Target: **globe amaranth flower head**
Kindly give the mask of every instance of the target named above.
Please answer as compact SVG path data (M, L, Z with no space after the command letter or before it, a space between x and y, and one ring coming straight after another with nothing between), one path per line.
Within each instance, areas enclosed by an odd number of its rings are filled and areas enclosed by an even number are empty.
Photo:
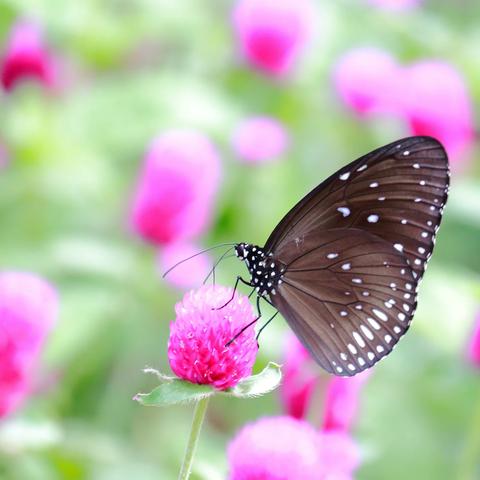
M57 311L57 296L55 290L44 280L30 273L16 272L0 272L0 417L8 414L15 410L28 394L30 389L31 371L38 358L47 335L56 319Z
M193 383L211 385L217 389L222 390L235 386L241 379L250 376L258 348L253 327L248 328L231 343L227 345L243 327L256 319L253 309L247 297L235 292L232 301L233 288L218 286L204 286L197 290L186 293L182 301L176 305L176 320L171 324L168 348L168 356L171 368L178 377Z
M8 42L2 64L1 71L1 81L5 90L10 91L20 82L28 78L36 80L48 88L53 87L55 82L55 71L56 67L55 62L52 56L48 51L43 38L43 34L41 28L36 24L30 21L22 20L13 25Z
M280 158L284 153L288 145L288 134L283 124L275 118L263 116L257 117L250 117L238 125L233 135L232 142L235 152L240 160L246 163L254 164L267 163L272 162Z
M311 425L304 421L287 416L263 418L242 428L230 443L228 449L228 458L230 470L229 480L326 480L336 478L348 479L353 471L358 466L359 458L357 446L349 436L343 433L325 433L316 431Z
M476 316L471 337L469 343L467 351L467 358L475 367L480 368L480 310Z
M195 130L181 130L172 129L164 132L153 141L146 154L136 186L131 213L131 223L135 231L146 240L156 245L163 245L176 241L190 239L203 231L208 224L213 210L215 196L220 182L221 168L220 158L214 146L206 136Z
M281 76L290 72L309 40L312 27L313 9L311 0L237 0L233 15L233 21L241 52L244 57L251 65L269 75Z
M353 377L330 377L327 383L323 380L313 359L305 348L294 335L287 336L286 350L283 365L284 378L280 392L280 396L285 413L296 418L304 418L312 404L315 392L318 388L325 388L325 399L323 403L323 414L322 427L324 431L349 432L357 417L363 388L371 374L371 370L365 371Z
M454 166L466 157L475 139L472 100L463 75L451 65L443 61L427 59L405 66L401 65L388 53L376 48L362 47L351 50L342 56L335 67L333 77L336 89L343 102L363 119L378 115L397 119L406 125L412 135L425 135L437 138L445 147Z

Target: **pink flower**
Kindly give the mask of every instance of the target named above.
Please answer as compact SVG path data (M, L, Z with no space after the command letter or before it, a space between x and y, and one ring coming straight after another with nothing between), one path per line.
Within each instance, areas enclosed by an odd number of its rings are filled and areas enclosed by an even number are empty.
M403 99L403 110L412 133L416 135L427 135L435 137L443 143L450 157L454 160L461 158L473 141L474 135L472 104L465 82L457 70L445 62L430 60L426 60L407 67L404 72L402 95Z
M324 411L323 429L328 431L332 430L339 431L347 431L352 427L353 423L357 416L361 391L366 381L370 375L371 371L367 370L352 377L332 377L327 388Z
M198 132L186 130L171 130L156 138L147 153L137 186L133 203L132 222L134 229L145 239L155 244L163 244L174 241L188 239L202 232L209 222L215 196L220 180L220 159L214 147L206 137Z
M398 87L398 80L400 76L400 68L389 54L381 50L369 47L362 47L349 51L339 60L335 68L333 77L336 89L343 102L361 116L366 116L375 113L396 112L399 92Z
M361 48L347 53L336 66L334 73L335 86L344 103L361 116L387 115L405 122L413 135L424 135L433 136L443 143L451 159L456 162L463 157L474 140L474 129L471 99L463 78L452 66L440 61L426 60L404 67L398 66L389 54L370 48Z
M235 292L232 302L233 289L220 286L204 286L197 290L186 293L182 301L176 305L176 319L171 325L168 347L168 356L171 368L178 377L193 383L212 385L220 391L234 386L243 378L250 376L258 349L253 326L247 329L231 344L226 346L242 328L254 320L255 316L248 298Z
M368 0L368 4L369 3L374 6L389 10L404 10L416 7L423 1L421 0Z
M48 88L54 86L55 76L55 67L53 58L48 51L44 41L42 32L38 25L28 21L20 21L13 26L7 45L1 68L1 80L5 90L10 91L21 81L30 78L35 79Z
M1 272L0 277L0 417L4 416L13 411L28 394L31 370L37 360L47 335L54 323L57 315L57 296L52 287L42 279L32 274L16 272Z
M247 163L266 163L274 161L284 153L288 145L288 136L284 127L278 120L268 117L253 117L241 123L236 130L232 139L233 147L238 157Z
M471 363L476 366L480 368L480 313L478 313L476 317L473 331L468 348L467 352L467 356Z
M207 254L202 254L188 260L174 268L165 278L169 282L176 287L184 289L193 287L202 283L212 268L212 263ZM158 257L159 268L162 274L178 262L198 253L201 249L190 243L180 242L176 242L167 245L160 250Z
M291 70L305 47L310 37L311 23L313 16L311 0L238 0L233 13L233 21L241 53L252 66L268 74L275 75L284 75Z
M287 336L287 348L284 362L283 363L283 381L280 390L280 396L285 412L293 417L301 419L305 417L309 407L315 390L319 383L319 372L308 352L294 335Z
M230 443L228 449L228 457L230 469L229 480L324 480L340 478L347 479L359 463L359 459L357 447L347 435L339 433L335 434L318 432L306 422L289 417L271 417L261 419L242 428Z

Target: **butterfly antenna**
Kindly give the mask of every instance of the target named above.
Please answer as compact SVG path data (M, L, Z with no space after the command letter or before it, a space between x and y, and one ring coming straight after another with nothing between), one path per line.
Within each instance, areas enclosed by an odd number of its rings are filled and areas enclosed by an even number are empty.
M205 249L178 262L171 267L166 271L163 273L162 278L164 278L173 270L177 267L185 262L194 258L199 255L203 254L214 249L226 246L231 246L232 248L237 244L233 243L222 243L209 248ZM230 248L228 251L231 250Z
M215 270L218 265L223 259L228 258L230 258L226 255L231 251L233 247L231 247L225 252L221 255L221 256L215 263L204 280L203 283L204 286L208 280L213 273L213 282L215 285Z

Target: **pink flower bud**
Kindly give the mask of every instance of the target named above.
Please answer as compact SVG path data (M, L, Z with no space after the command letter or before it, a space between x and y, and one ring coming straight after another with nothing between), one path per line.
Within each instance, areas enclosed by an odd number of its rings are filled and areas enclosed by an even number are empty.
M289 417L272 417L261 419L242 428L230 443L228 449L228 457L230 469L229 480L249 480L253 479L272 480L296 480L343 479L347 479L359 462L358 450L355 444L347 435L340 433L335 434L318 432L306 422Z
M220 286L204 286L197 290L186 293L182 301L176 305L176 320L171 324L168 348L168 356L171 368L178 377L193 383L211 385L220 390L235 386L241 379L250 376L258 349L253 326L248 328L231 343L227 345L240 330L256 318L248 298L236 292L232 300L233 289Z
M202 283L212 268L212 262L207 254L201 254L184 262L176 267L164 278L174 286L182 289L191 288ZM175 242L167 245L160 250L158 257L158 261L161 275L177 263L190 257L198 253L202 249L193 244L182 242Z
M324 410L323 430L347 431L350 430L357 416L361 391L372 371L368 370L351 377L332 377L327 388Z
M288 335L285 359L283 363L283 380L280 389L280 396L285 412L293 417L301 419L305 417L307 413L315 390L319 383L319 372L310 355L307 351L294 335Z
M365 116L377 113L396 112L399 92L397 87L401 71L393 58L387 53L375 48L363 47L348 51L338 62L334 71L334 81L336 90L343 102L361 116Z
M156 244L164 244L174 241L188 239L204 231L210 220L213 203L220 179L220 159L214 147L207 138L198 132L186 130L171 130L156 138L147 153L137 186L133 203L132 219L133 229L146 240Z
M268 117L253 117L241 123L234 133L232 141L234 150L239 158L247 163L266 163L274 161L283 155L288 145L288 136L284 127L278 120Z
M252 66L268 74L275 75L282 75L288 73L292 68L305 47L310 37L311 23L313 17L312 6L310 0L238 0L233 15L234 26L242 55Z
M478 313L476 317L472 334L468 348L467 353L468 358L472 364L478 368L480 368L480 313Z
M474 140L474 132L472 106L472 102L463 78L458 71L448 64L440 61L426 60L405 68L401 94L403 99L403 109L413 135L428 135L436 138L443 143L451 159L458 161L467 150Z
M28 394L32 366L36 363L46 337L55 322L57 314L57 296L52 287L42 279L32 274L16 272L1 272L0 277L0 417L6 415L14 410Z
M27 21L22 21L15 24L12 28L1 67L1 80L5 90L10 91L20 82L28 78L34 79L38 81L48 88L54 86L55 78L55 67L53 58L48 51L44 41L42 32L38 25Z

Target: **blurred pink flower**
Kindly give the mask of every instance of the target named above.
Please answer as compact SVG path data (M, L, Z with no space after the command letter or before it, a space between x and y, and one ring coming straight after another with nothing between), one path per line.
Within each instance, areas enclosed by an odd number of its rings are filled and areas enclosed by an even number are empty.
M229 480L312 480L347 479L359 462L358 450L355 444L347 435L339 433L335 434L318 432L306 422L285 416L264 418L243 427L236 435L230 443L228 449L228 457L230 469Z
M339 431L348 431L352 426L357 416L361 391L364 385L371 373L371 369L358 374L353 377L332 377L327 388L325 403L323 421L323 429L328 431L332 430Z
M401 93L403 100L403 110L412 133L416 135L428 135L436 138L443 143L450 157L454 161L460 159L474 140L474 133L472 103L464 80L458 71L448 64L442 61L426 60L411 65L404 69L403 87Z
M396 112L399 92L397 88L401 70L392 56L382 50L371 47L361 47L352 50L343 55L338 62L334 70L333 78L337 92L344 103L358 114L364 116L376 113Z
M434 137L443 143L452 161L459 161L474 141L474 129L472 107L472 101L464 81L459 72L450 65L442 61L426 60L404 67L398 66L389 54L373 48L358 48L345 54L334 69L334 81L337 92L345 104L361 116L385 115L400 119L405 122L413 135L426 135Z
M38 25L29 21L20 21L13 25L8 41L1 68L1 80L5 90L10 91L15 87L17 83L26 79L34 79L38 81L48 88L53 87L55 82L55 62L52 56L49 52L44 41L42 31Z
M253 117L241 123L237 128L234 133L232 141L234 150L239 158L247 163L266 163L274 161L283 155L288 145L288 135L284 127L278 120L268 117Z
M283 407L287 414L300 419L305 417L311 402L313 394L319 383L319 373L309 353L294 335L290 334L287 338L286 351L285 358L283 364L283 380L280 389L280 396Z
M29 382L31 370L37 360L44 342L56 319L58 306L57 296L53 288L42 279L32 274L17 272L1 272L0 277L0 417L4 416L13 411L27 395L30 387Z
M467 353L468 358L473 365L480 368L480 312L476 316L473 331L468 348Z
M305 47L310 37L311 24L313 16L312 4L310 0L237 0L233 15L233 21L241 53L251 65L267 74L276 75L284 75L290 71Z
M212 262L207 254L201 254L175 267L165 278L170 283L174 286L182 289L191 288L202 283L208 274L212 267ZM178 262L198 253L201 249L193 244L184 242L175 242L167 245L160 250L158 256L159 269L162 274Z
M367 0L369 4L385 9L392 10L404 10L416 7L417 6L422 3L422 0Z
M250 376L258 349L253 326L247 329L230 345L226 346L243 327L253 321L255 317L252 307L247 297L236 292L232 301L233 288L218 286L204 286L197 290L186 293L182 301L176 305L176 320L171 323L168 347L168 356L171 368L177 376L192 383L209 384L220 390L226 389L234 386L243 378Z
M132 223L137 233L147 240L155 244L163 244L174 241L188 239L202 232L209 223L215 195L219 185L221 168L220 159L212 143L203 135L195 131L185 130L171 130L156 138L147 153L137 186L133 202Z

